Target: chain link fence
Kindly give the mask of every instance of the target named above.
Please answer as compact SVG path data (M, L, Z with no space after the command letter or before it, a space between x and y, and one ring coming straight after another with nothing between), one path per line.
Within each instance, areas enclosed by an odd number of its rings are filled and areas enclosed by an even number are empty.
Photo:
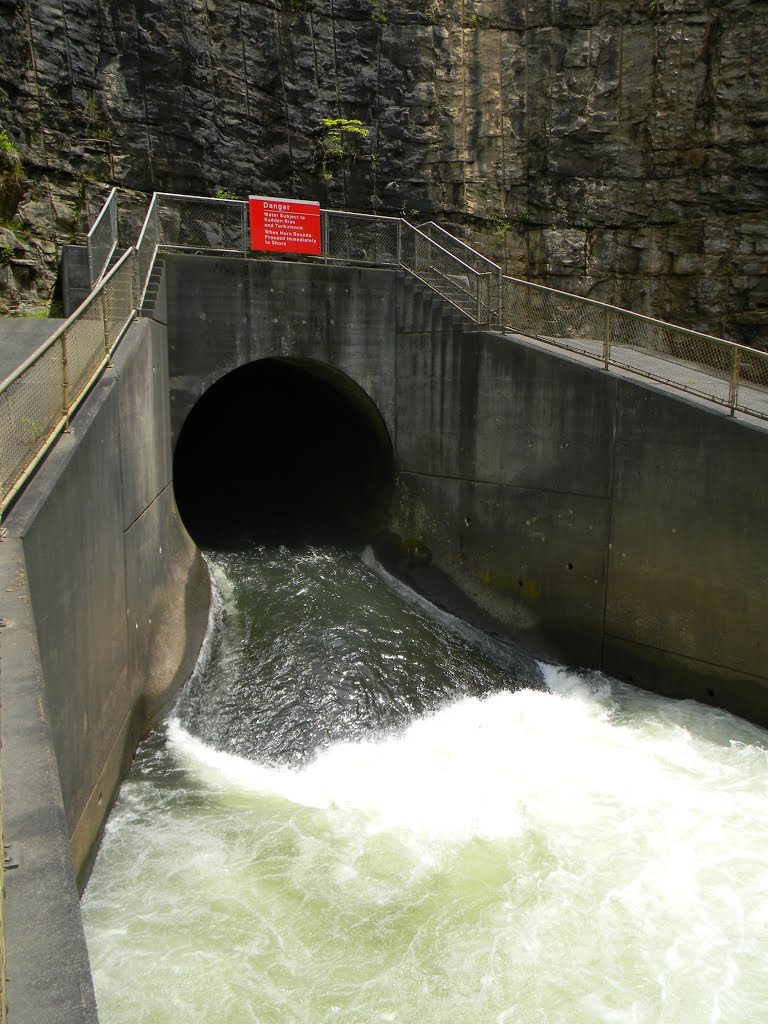
M432 222L420 229L399 218L321 210L323 255L290 258L358 265L393 267L409 272L482 327L523 334L601 363L607 369L620 368L753 416L768 420L768 354L599 302L501 275L500 267ZM158 251L166 250L244 257L250 254L247 202L157 193L153 196L135 249L130 248L111 270L106 271L117 249L117 192L113 189L88 236L88 259L93 291L79 309L14 373L0 385L0 515L35 467L103 368L143 300Z
M400 219L322 210L321 217L324 258L328 261L377 266L400 266L399 252L401 223Z
M479 324L487 324L489 293L488 285L489 275L479 273L431 239L422 230L402 221L401 240L401 266Z
M131 248L108 273L77 311L28 359L0 385L0 514L24 483L55 439L65 428L70 417L108 362L112 352L134 317L136 301L135 276L136 251Z
M229 254L246 255L248 248L248 207L246 202L202 197L185 197L168 194L157 194L157 207L159 244L168 249Z
M605 368L620 368L727 407L734 413L739 411L768 420L768 354L606 304L504 276L503 281L503 329L538 339L601 362Z
M492 328L501 326L502 320L501 312L502 300L502 272L501 267L443 228L432 221L421 226L420 230L437 245L459 259L483 278L480 291L479 323L486 324Z
M118 247L118 204L117 189L113 188L110 193L88 234L86 243L87 247L89 276L92 289L106 271Z
M286 254L292 260L319 260L354 265L401 267L409 271L478 323L488 325L500 323L498 289L500 268L445 232L454 253L403 219L325 210L321 214L322 236L322 255L318 257ZM145 287L156 249L228 255L266 255L249 252L248 204L244 201L191 197L163 193L156 195L139 242L142 291ZM265 258L278 258L282 254L269 252ZM475 266L462 259L468 255Z

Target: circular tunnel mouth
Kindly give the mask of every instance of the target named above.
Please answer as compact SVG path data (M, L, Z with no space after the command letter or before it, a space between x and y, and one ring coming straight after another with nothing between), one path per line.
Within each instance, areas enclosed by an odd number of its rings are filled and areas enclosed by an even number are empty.
M386 524L394 474L392 449L388 432L374 404L360 388L340 372L317 362L266 359L243 366L217 381L195 404L183 425L175 449L173 473L176 502L186 528L199 547L233 549L259 544L295 546L326 543L355 548L374 540Z

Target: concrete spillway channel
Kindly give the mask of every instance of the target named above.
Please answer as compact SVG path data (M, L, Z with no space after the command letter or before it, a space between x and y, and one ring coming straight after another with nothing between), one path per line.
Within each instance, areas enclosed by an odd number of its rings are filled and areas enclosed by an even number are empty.
M326 525L344 508L364 535L380 535L389 557L481 625L536 652L622 676L650 689L719 705L760 723L766 723L766 505L768 438L763 427L733 420L699 403L600 370L521 338L480 331L397 272L176 256L167 259L153 315L134 323L103 378L8 516L1 551L4 828L18 865L5 873L9 1019L30 1022L94 1020L96 1014L75 879L86 880L109 807L139 739L191 673L208 622L209 580L204 563L177 510L173 477L179 475L179 504L193 531L203 530L215 505L258 508L283 487L291 508L337 469L338 489L323 496ZM205 411L218 397L220 434L208 433ZM261 524L272 531L287 519L284 505ZM363 470L344 475L343 451ZM245 527L235 515L226 528L235 539Z

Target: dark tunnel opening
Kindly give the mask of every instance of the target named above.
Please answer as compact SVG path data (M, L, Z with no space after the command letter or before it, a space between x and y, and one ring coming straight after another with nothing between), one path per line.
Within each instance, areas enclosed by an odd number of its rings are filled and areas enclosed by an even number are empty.
M356 384L337 371L320 363L265 359L234 370L214 384L192 408L179 434L174 457L174 490L179 513L192 538L203 548L231 549L257 544L297 546L327 543L354 547L373 541L386 524L393 479L393 453L387 430L374 404Z

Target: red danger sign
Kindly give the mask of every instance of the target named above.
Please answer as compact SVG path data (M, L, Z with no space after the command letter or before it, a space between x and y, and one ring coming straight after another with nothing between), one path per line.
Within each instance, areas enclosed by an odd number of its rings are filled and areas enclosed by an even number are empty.
M314 255L322 255L322 247L320 223L320 203L312 201L288 200L269 197L249 196L250 246L252 250Z

